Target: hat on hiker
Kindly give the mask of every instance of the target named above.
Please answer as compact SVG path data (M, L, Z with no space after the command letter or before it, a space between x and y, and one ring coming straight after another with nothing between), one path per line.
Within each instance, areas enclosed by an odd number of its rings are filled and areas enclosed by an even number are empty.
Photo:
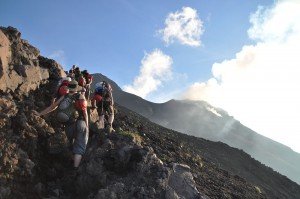
M70 81L68 85L69 91L73 92L77 92L78 84L78 82L74 80L73 80L71 81Z

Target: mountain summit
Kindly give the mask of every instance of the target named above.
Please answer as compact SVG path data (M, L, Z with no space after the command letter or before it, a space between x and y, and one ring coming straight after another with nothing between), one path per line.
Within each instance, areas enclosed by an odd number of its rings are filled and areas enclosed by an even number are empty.
M52 114L43 118L38 116L34 113L43 109L50 104L53 89L57 82L64 74L62 67L53 60L42 57L37 49L21 38L21 33L13 27L4 28L0 27L0 34L0 179L0 199L31 198L41 198L62 199L77 198L101 199L108 198L112 199L121 198L165 198L169 199L184 198L188 199L197 198L205 199L212 198L300 198L300 186L283 176L258 162L242 151L219 142L214 142L182 134L151 122L144 117L124 107L117 105L116 110L116 119L114 125L116 132L106 136L102 130L97 128L97 114L91 110L91 123L88 147L76 176L71 171L72 156L64 130ZM140 109L147 110L152 104L145 101L140 101L145 104L138 105ZM111 82L115 90L122 91Z

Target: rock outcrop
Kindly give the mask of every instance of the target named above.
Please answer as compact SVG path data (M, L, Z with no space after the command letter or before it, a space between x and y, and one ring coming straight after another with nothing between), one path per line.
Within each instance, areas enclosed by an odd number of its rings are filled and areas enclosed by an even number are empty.
M16 93L28 95L29 92L34 90L38 88L40 84L48 80L49 76L53 77L55 75L63 75L64 73L60 65L59 65L53 60L51 61L47 59L40 56L39 50L31 45L25 40L21 39L21 33L17 29L10 27L6 28L0 27L0 40L1 44L0 49L0 91L5 92L11 91ZM52 73L56 70L56 74Z
M23 198L32 191L31 187L36 175L36 169L40 163L36 160L40 158L41 153L39 150L41 136L48 136L55 132L47 123L43 119L34 117L32 110L36 110L40 101L51 96L51 88L56 82L49 82L49 79L57 79L64 75L62 67L53 60L41 57L38 49L32 46L25 40L21 39L21 33L16 29L11 27L5 28L1 27L0 30L0 126L0 182L1 186L0 193L0 198ZM46 91L43 96L39 95L39 89ZM47 83L47 89L45 89L45 83Z

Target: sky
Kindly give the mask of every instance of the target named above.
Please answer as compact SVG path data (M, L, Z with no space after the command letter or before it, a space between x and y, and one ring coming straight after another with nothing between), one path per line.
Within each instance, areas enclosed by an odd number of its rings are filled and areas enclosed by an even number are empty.
M102 73L113 80L126 91L133 93L153 102L161 103L173 99L182 99L205 100L214 106L222 108L246 126L263 135L290 147L300 153L300 125L298 113L300 112L300 55L300 0L228 0L224 1L214 0L159 1L123 0L100 1L58 0L45 1L31 0L0 0L0 26L16 26L22 33L22 37L38 48L44 56L55 59L67 70L74 64L93 73Z

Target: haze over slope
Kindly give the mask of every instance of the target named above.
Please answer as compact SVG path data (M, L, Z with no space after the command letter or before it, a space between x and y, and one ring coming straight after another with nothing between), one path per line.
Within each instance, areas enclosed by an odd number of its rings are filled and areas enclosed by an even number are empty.
M114 96L117 103L130 109L148 118L152 121L165 127L169 128L191 135L193 135L214 141L220 141L229 144L229 145L243 150L259 161L271 167L275 170L288 177L299 184L300 184L300 155L292 150L288 147L263 136L246 127L232 117L228 115L226 111L219 109L213 107L207 103L202 101L187 101L171 100L165 103L158 104L147 101L135 95L122 91L120 87L114 82L101 74L96 74L94 82L105 80L111 83L114 89Z
M53 60L41 56L39 50L21 38L21 34L17 29L0 27L0 144L0 199L28 198L32 199L49 198L77 199L86 198L92 199L139 198L184 198L189 199L249 198L279 198L298 199L300 194L300 186L252 158L246 153L219 142L218 143L182 134L155 124L142 116L116 104L116 117L113 125L117 132L106 137L102 129L97 128L96 122L99 117L96 110L91 110L89 130L90 135L86 153L76 173L72 169L72 155L69 143L61 124L56 121L55 113L45 117L37 116L36 111L42 110L51 103L52 96L56 89L57 83L65 74L61 66ZM114 84L115 91L121 90Z

